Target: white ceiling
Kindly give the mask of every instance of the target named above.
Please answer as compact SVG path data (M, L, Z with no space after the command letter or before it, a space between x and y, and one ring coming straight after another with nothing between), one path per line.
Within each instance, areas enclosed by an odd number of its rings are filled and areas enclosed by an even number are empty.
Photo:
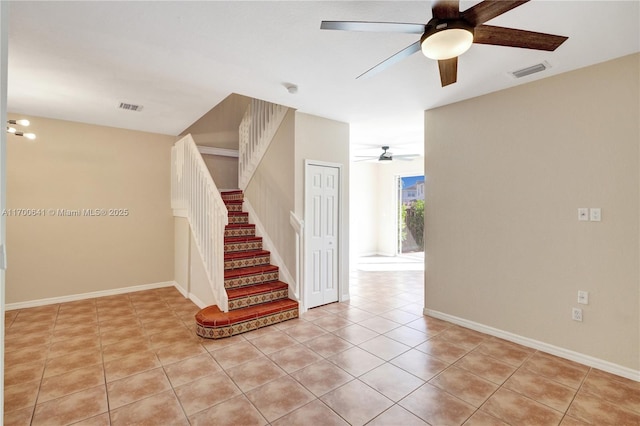
M556 1L534 0L492 20L490 24L569 36L569 40L553 53L476 44L459 59L458 83L441 88L437 64L419 53L368 79L355 80L359 74L418 39L417 35L330 31L319 30L321 20L358 20L426 23L431 18L430 2L273 1L129 2L10 2L8 110L12 112L176 135L232 92L293 107L307 113L352 123L352 143L359 145L392 145L422 147L422 111L640 51L640 1ZM515 81L506 73L544 61L551 63L551 70ZM120 102L144 105L142 112L128 112L116 109ZM297 95L288 94L282 83L295 83L300 87ZM462 11L479 2L462 0Z

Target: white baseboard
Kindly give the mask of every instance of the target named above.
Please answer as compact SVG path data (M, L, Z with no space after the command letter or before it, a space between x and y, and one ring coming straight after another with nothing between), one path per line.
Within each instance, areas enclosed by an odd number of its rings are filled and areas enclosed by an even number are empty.
M175 281L162 282L112 289L72 295L55 297L22 302L11 303L5 304L5 310L7 311L41 306L53 304L69 302L94 298L135 292L173 286L183 293Z
M205 307L209 306L209 305L205 303L192 293L189 293L186 297L189 299L201 309L205 308Z
M482 324L462 318L437 311L425 308L423 312L424 314L456 324L467 328L535 349L566 359L623 377L640 382L640 371L626 367L604 360L529 338Z
M249 213L250 223L255 224L256 231L256 235L262 237L264 250L270 251L271 257L271 263L279 267L280 280L287 283L294 283L292 276L286 267L274 244L270 239L259 219L255 211L252 207L249 201L245 197L244 204L245 210Z

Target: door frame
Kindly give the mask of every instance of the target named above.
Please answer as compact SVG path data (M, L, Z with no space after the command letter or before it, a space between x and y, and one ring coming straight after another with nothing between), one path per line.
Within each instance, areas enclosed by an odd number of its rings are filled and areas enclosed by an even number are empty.
M306 225L305 232L308 232L308 224L311 223L309 215L310 213L309 205L310 207L309 191L307 191L309 166L329 167L338 169L338 235L338 260L337 264L338 286L338 303L349 299L343 295L343 290L344 286L343 279L344 262L343 258L344 248L344 244L343 231L344 233L343 212L344 207L343 198L343 189L344 181L343 164L316 160L304 159L304 195L303 220ZM303 312L307 310L307 296L308 268L306 268L307 259L310 252L309 242L310 238L304 238L303 278L300 293L302 307L299 311Z

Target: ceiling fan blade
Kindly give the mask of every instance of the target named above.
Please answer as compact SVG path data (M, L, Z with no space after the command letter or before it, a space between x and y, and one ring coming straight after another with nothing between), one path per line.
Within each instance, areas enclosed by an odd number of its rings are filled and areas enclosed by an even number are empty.
M459 18L459 0L434 0L432 8L432 17L440 19L455 19Z
M458 57L453 58L444 60L438 60L442 88L457 81L457 69Z
M423 34L425 30L425 24L405 23L381 22L349 21L322 21L320 28L326 30L362 31L369 32L391 32L400 33Z
M419 157L419 154L403 154L401 155L395 155L394 158L403 159L411 159Z
M468 9L461 13L462 18L474 26L480 25L504 13L531 0L486 0Z
M475 28L474 35L474 43L515 47L539 50L553 51L569 38L568 37L548 34L516 29L492 26L482 25Z
M407 47L381 62L363 73L356 78L359 79L363 77L369 77L376 74L381 71L395 64L417 52L421 50L420 41L416 41L416 42Z

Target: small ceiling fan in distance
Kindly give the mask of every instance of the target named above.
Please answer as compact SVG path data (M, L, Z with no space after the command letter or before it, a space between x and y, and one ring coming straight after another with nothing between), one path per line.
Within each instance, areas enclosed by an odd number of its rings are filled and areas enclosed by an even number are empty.
M382 146L383 153L379 156L356 156L354 161L358 162L363 161L371 161L376 160L380 162L389 162L395 159L403 161L410 161L420 156L417 154L393 155L393 153L389 152L390 146Z
M530 1L528 0L485 0L464 11L459 11L459 0L433 0L432 18L427 24L382 22L344 21L322 21L321 30L334 30L422 34L419 40L376 65L356 78L368 77L385 69L407 57L421 50L425 56L438 62L442 88L457 81L457 72L458 56L467 51L473 43L532 49L536 50L555 51L568 37L503 27L483 25L488 21Z

